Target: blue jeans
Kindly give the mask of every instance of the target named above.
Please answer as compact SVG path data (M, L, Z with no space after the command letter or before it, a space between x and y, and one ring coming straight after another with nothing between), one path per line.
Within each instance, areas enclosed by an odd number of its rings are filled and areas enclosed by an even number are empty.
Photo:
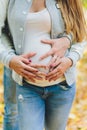
M3 76L4 80L3 82L4 86L4 101L5 105L4 112L4 124L3 127L4 125L4 130L19 130L18 125L18 114L16 100L16 84L13 80L12 77L11 70L5 67L4 68L4 78Z
M75 83L74 83L70 86L68 86L66 82L62 82L62 83L56 85L50 86L44 88L35 86L24 82L24 84L23 86L19 86L17 83L17 89L16 87L17 93L16 91L17 95L18 113L19 115L19 130L43 130L45 127L45 130L65 130L65 129L67 122L68 116L72 105L73 99L74 101L75 91Z

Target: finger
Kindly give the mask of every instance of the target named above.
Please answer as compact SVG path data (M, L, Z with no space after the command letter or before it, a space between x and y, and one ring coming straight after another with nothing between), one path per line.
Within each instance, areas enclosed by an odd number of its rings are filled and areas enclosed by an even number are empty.
M46 75L44 72L40 72L39 70L29 66L25 65L26 67L25 66L24 70L28 71L28 72L41 77L45 77ZM32 75L31 74L31 76L32 76Z
M55 76L50 78L49 81L52 82L50 81L55 81L63 76L61 75L63 74L59 74Z
M22 72L24 77L26 76L28 80L29 79L33 79L33 80L37 79L38 80L42 80L42 77L39 76L35 74L25 71ZM32 77L33 78L31 78L31 77Z
M30 63L28 59L23 58L22 61L23 63L28 64Z
M32 82L35 82L35 78L36 76L29 73L25 71L23 72L22 73L22 77L23 77L28 80ZM32 76L31 77L31 75L32 75Z
M50 69L51 68L53 63L54 63L54 61L53 56L52 58L47 65L49 68Z
M60 58L56 55L54 55L48 64L48 66L53 67L53 65L56 61L58 59L59 61Z
M47 76L47 80L54 79L52 78L57 77L62 73L58 72L56 74L52 75L51 74L48 78Z
M55 76L53 80L55 81L62 77L64 75L62 74L58 75L56 78Z
M60 71L57 70L55 71L54 72L49 74L49 72L46 76L47 79L58 74L60 74Z
M57 67L55 68L50 72L48 73L46 77L48 77L57 73L58 72L58 68Z
M37 72L33 72L35 73L29 72L29 75L27 76L32 77L36 79L44 79L42 78L46 76L46 74L44 73L39 71Z
M36 82L34 78L31 78L27 76L23 78L27 78L25 79L27 80L34 83Z
M42 68L46 69L48 67L45 65L39 64L35 64L31 63L30 66L36 68Z
M26 76L31 77L35 78L37 76L35 74L25 70L23 70L22 72L25 76L28 75Z
M21 71L20 75L27 80L32 81L30 82L34 82L36 81L30 79L32 78L30 77L26 74L22 72Z
M53 56L51 65L55 67L55 62L56 64L56 65L60 63L60 57L56 56Z
M43 78L39 76L36 76L37 81L38 80L42 80Z
M42 80L42 77L35 75L26 71L25 72L24 70L23 75L27 77L28 81L30 79L32 79L32 81L35 81L35 79L40 80Z
M36 83L36 80L32 78L28 78L30 79L26 79L34 83Z
M38 71L37 74L37 76L44 77L47 75L43 72Z
M53 64L52 65L54 69L57 65L58 66L61 62L61 58L59 57L58 56Z
M52 45L53 44L53 40L51 39L52 40L48 39L42 39L41 41L42 43Z
M55 60L50 66L50 72L54 70L52 69L54 69L58 66L60 65L61 61L60 57L56 57L58 58L56 59Z
M53 56L49 63L48 64L49 66L53 64L55 61L57 57L58 56Z
M36 53L34 52L33 52L26 54L22 55L22 57L26 58L30 58L36 55Z
M53 53L52 49L45 54L40 57L39 60L42 60L48 57L53 55L54 51Z
M37 69L25 64L23 66L24 70L26 70L30 72L38 72L38 70Z

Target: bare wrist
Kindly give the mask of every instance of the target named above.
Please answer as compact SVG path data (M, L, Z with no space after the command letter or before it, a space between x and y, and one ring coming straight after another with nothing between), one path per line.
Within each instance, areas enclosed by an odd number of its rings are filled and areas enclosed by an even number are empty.
M73 65L73 62L71 58L67 57L68 58L70 67Z
M15 57L18 57L16 56L12 57L9 63L9 68L12 69L12 66L14 65L12 65L15 59Z
M63 39L67 42L65 42L67 46L67 48L71 48L70 47L71 44L69 39L65 36L63 36Z

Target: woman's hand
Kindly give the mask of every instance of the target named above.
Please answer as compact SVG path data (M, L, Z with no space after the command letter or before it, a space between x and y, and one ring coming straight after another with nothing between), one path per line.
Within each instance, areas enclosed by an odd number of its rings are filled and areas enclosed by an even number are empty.
M61 58L59 57L63 57L66 51L70 46L70 41L67 37L63 37L61 38L49 40L41 40L41 42L45 44L49 44L51 47L50 51L45 54L39 58L41 59L39 60L44 60L42 59L46 58L51 55L52 57L53 55L53 57L50 62L49 64L53 64L55 62L55 58L57 57Z
M26 54L18 56L14 56L11 60L9 64L9 67L15 71L17 73L28 80L33 81L31 82L35 82L35 79L41 79L41 77L40 76L36 76L40 74L41 76L42 73L38 71L38 68L42 66L40 65L34 65L36 64L32 65L31 64L31 60L28 59L36 55L36 53L28 53L30 54Z
M72 67L72 60L66 57L62 57L64 58L57 58L54 64L52 66L51 64L50 72L47 74L46 79L47 80L52 81L53 80L54 81L63 76L65 71L69 68L70 68L71 65Z

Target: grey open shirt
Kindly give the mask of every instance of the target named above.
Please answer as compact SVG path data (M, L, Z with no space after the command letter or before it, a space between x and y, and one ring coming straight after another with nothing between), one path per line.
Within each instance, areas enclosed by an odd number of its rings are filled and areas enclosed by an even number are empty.
M26 18L27 15L32 3L32 0L0 0L0 62L4 64L5 66L9 67L9 63L12 57L16 55L21 55L22 53L23 43L24 33L24 29ZM46 6L49 12L51 19L52 26L51 33L51 38L55 39L56 38L64 36L70 37L68 38L72 39L72 35L71 34L67 35L65 32L65 29L63 17L62 17L60 8L58 6L55 0L46 0ZM75 83L76 71L76 64L78 60L82 57L83 51L85 47L86 43L86 41L84 41L80 43L74 43L73 41L70 49L67 49L65 56L66 56L72 59L73 63L72 67L71 67L64 73L67 82L70 86L74 81ZM7 16L7 18L10 30L12 37L12 41L10 41L8 37L6 35L2 34L2 29L5 25L5 22ZM23 81L23 80L22 76L19 75L13 71L13 78L18 84L22 85ZM10 34L9 35L10 37Z

